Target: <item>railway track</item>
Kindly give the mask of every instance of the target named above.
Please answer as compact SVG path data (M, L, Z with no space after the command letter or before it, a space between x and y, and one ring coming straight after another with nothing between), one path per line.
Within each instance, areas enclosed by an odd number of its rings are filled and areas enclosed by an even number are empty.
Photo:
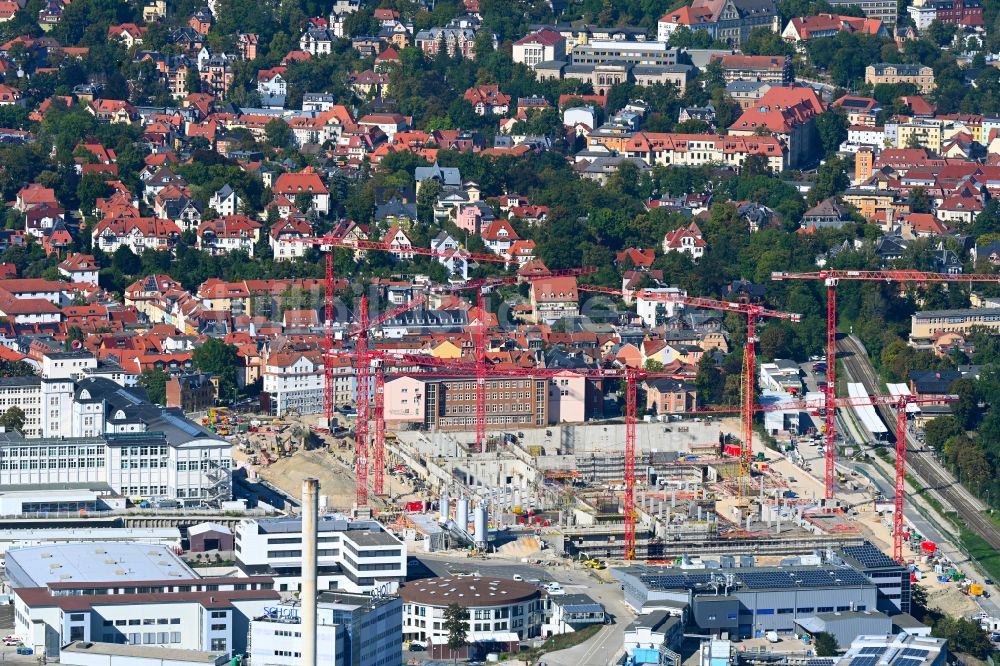
M1000 550L1000 529L977 508L978 500L965 488L929 454L914 447L907 438L907 466L942 497L947 505L961 517L968 529L982 538L993 548ZM868 358L867 352L861 343L851 336L838 339L838 351L849 352L849 356L840 359L855 380L863 383L867 391L872 395L880 393L880 381ZM891 407L881 405L878 409L883 420L890 426L896 422L896 415Z

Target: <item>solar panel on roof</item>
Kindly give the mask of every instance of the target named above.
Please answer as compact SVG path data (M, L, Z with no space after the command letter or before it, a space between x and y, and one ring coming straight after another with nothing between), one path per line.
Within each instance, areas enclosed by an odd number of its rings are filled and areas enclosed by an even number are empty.
M874 656L865 656L861 657L856 657L850 662L849 666L875 666L878 660L878 658Z
M923 659L907 658L898 658L893 663L894 666L921 666L924 661Z
M860 654L865 655L881 655L886 651L886 647L865 647L860 650Z
M855 559L866 567L885 567L898 566L898 564L888 556L870 543L867 543L859 546L849 546L842 548L843 553Z
M929 654L929 650L914 648L904 648L902 651L900 656L905 657L915 657L924 658Z

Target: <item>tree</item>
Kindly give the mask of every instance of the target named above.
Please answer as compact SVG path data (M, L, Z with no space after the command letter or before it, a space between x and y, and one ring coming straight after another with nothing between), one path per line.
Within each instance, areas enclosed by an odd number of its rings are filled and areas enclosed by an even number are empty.
M848 131L848 123L845 114L836 110L827 110L816 117L815 124L825 156L836 152L841 144L847 139Z
M279 148L286 148L290 146L292 142L292 131L287 122L280 118L274 118L266 123L265 128L265 134L269 143L274 147Z
M814 635L816 654L819 657L829 657L836 656L839 650L838 642L834 636L826 632L819 632Z
M923 187L915 187L910 191L909 200L911 212L916 213L931 213L931 200Z
M35 368L27 363L19 361L0 360L0 377L23 377L32 376L36 374Z
M981 627L977 621L968 620L964 618L954 618L943 616L935 623L932 629L932 635L947 639L950 648L957 652L966 653L978 658L983 657L992 649L988 634Z
M129 246L123 244L118 247L113 255L112 264L112 269L120 275L126 275L130 276L138 274L142 267L141 259L134 254Z
M166 383L169 377L164 371L156 369L145 369L137 381L138 385L145 389L151 402L162 405L166 405Z
M698 405L703 406L717 402L718 397L721 390L721 375L711 354L704 354L699 361L695 383L697 388L698 396Z
M16 430L20 433L23 429L25 420L25 413L19 406L11 406L0 418L0 425L6 430Z
M448 633L448 638L447 643L449 650L454 651L459 650L467 645L468 617L468 610L457 603L452 603L445 609L444 616L444 628Z
M752 29L747 39L742 45L742 49L747 55L768 56L779 56L792 55L794 49L781 37L780 33L764 27L758 27Z
M959 420L953 416L940 416L930 421L926 424L924 434L926 443L939 452L943 451L945 443L948 439L966 434Z
M219 395L226 398L234 394L237 384L237 368L243 364L239 360L237 347L231 344L227 344L216 338L209 338L206 342L193 351L193 361L195 366L199 371L208 373L218 378L219 382Z

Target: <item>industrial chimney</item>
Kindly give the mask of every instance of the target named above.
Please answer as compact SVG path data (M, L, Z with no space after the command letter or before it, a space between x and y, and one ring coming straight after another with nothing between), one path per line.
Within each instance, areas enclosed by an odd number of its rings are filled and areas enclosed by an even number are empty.
M301 605L301 620L303 644L301 653L303 666L316 666L317 662L317 545L318 499L319 481L315 478L307 478L303 481L302 492L302 577L300 601Z

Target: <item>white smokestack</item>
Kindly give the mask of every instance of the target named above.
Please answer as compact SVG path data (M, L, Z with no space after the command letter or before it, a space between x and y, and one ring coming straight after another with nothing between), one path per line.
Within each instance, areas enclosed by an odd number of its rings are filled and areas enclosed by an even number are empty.
M301 605L302 629L303 644L301 665L306 666L316 666L317 662L317 543L318 499L319 481L313 477L303 480L302 493L302 578L300 601Z

